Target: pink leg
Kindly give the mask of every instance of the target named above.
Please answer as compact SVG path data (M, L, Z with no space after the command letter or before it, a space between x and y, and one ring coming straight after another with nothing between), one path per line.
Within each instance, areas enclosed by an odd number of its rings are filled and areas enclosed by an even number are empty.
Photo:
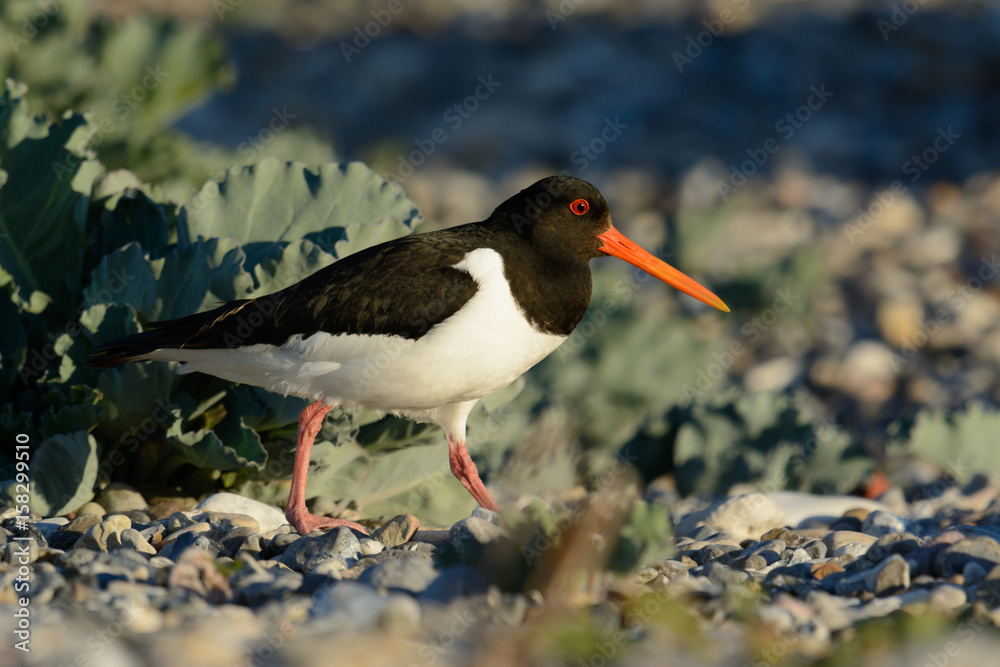
M311 451L315 438L322 426L325 417L331 408L320 400L307 406L300 414L295 458L289 498L285 514L286 518L302 536L320 528L332 528L344 526L367 535L368 531L362 525L347 520L316 516L308 512L305 503L305 490Z
M464 442L453 438L450 433L448 437L449 447L449 455L452 472L483 508L494 511L499 511L499 506L481 480L475 466L468 453Z

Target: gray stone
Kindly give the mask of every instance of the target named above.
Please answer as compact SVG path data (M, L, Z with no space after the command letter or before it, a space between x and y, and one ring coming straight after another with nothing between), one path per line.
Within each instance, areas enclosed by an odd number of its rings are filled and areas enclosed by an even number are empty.
M69 520L64 517L54 517L42 520L33 523L34 526L45 538L47 542L51 535L64 526L69 525Z
M877 537L892 533L903 533L906 529L906 525L903 519L887 511L879 510L875 510L868 514L862 523L861 532Z
M471 596L484 594L487 589L487 581L478 569L468 565L457 565L445 569L420 593L418 599L422 601L431 601L443 604L447 604L458 598L467 598Z
M13 541L13 539L0 547L0 561L11 565L13 570L16 570L19 566L31 564L38 560L40 551L38 543L33 540L23 540Z
M764 493L749 493L724 499L703 510L687 514L681 518L676 527L676 534L681 535L690 535L701 526L706 526L715 531L726 531L738 541L746 539L756 539L769 530L784 526L786 521L785 514L778 505Z
M218 493L205 498L195 509L207 511L243 514L253 517L257 522L261 533L266 533L288 523L282 511L274 507L245 497L230 493Z
M261 558L272 558L281 555L290 547L298 541L305 539L297 533L293 532L281 532L265 542L266 536L262 535L262 545Z
M103 517L108 513L105 508L98 503L93 501L91 501L86 503L76 510L78 519L81 515L90 514L95 514L99 517Z
M120 549L131 549L143 553L154 555L158 552L149 543L136 529L129 528L117 533L112 533L108 538L108 546L109 550Z
M192 534L199 534L210 538L211 527L208 522L198 522L173 531L166 535L163 539L162 543L164 547L176 541L185 535Z
M910 577L909 566L904 558L898 554L894 554L874 568L863 573L867 588L878 596L882 597L901 593L910 587Z
M814 540L809 542L802 547L809 555L813 559L821 559L826 557L827 553L827 547L821 540Z
M743 553L747 556L752 555L759 555L769 564L776 562L781 558L781 554L786 548L786 541L779 539L770 539L758 543L745 549Z
M185 532L176 539L162 547L158 555L175 561L179 560L185 551L192 548L206 552L214 558L221 550L221 545L211 540L206 534L194 532Z
M454 523L449 533L449 540L454 549L461 554L466 560L477 561L486 546L504 537L505 533L502 529L485 520L474 517L470 517Z
M811 557L807 551L800 548L786 550L781 557L781 561L784 566L792 566L810 561Z
M411 598L397 594L385 596L369 587L356 582L342 581L322 589L313 594L309 625L313 631L365 631L380 627L403 627L414 629L419 625L420 613L419 608L414 608L415 601ZM398 602L405 597L409 602Z
M359 582L378 588L405 590L416 595L425 590L438 575L433 562L430 558L418 556L404 558L397 558L385 561L365 570L359 578Z
M487 521L498 527L502 525L500 514L498 512L486 509L482 507L476 507L472 512L471 517L479 518Z
M759 554L751 554L748 556L740 557L732 562L730 566L737 568L747 570L761 570L767 567L769 564L763 556Z
M962 571L963 581L964 585L968 586L978 583L987 577L987 572L979 562L973 560L966 563Z
M864 533L853 531L837 530L839 531L832 531L823 538L823 542L827 548L827 554L833 554L839 549L845 546L850 545L859 544L867 546L876 542L878 538Z
M212 538L220 540L235 528L240 527L247 528L253 534L260 532L259 522L253 517L247 514L229 512L205 511L194 517L200 521L206 522L210 525Z
M132 510L144 510L148 508L147 502L139 492L130 486L121 482L112 482L94 498L109 514L122 513Z
M36 563L33 569L31 579L31 603L37 605L47 605L58 595L70 589L66 578L50 563Z
M108 551L108 538L113 533L119 533L123 530L131 528L131 522L125 515L117 514L108 516L108 517L90 528L83 536L77 544L82 547L104 552Z
M341 526L316 536L301 537L284 550L279 561L292 569L306 573L322 561L332 556L336 556L344 560L348 567L354 564L360 556L360 544L358 538L349 528Z
M222 547L222 554L231 557L235 557L236 553L245 545L248 540L257 536L257 531L248 526L235 526L220 538L219 542ZM260 541L258 537L256 541L256 551L260 552ZM248 552L254 549L247 549Z
M931 607L947 613L951 613L957 610L968 602L967 592L963 587L952 584L940 584L931 589L928 603Z
M968 562L977 562L986 572L1000 562L1000 545L994 538L983 536L972 536L961 540L941 551L935 559L935 565L942 576L949 577L962 572Z
M382 543L370 538L359 538L360 549L359 550L362 557L373 555L380 553L386 548Z
M377 617L377 627L390 636L410 636L415 634L420 630L422 614L420 604L409 595L397 594L391 594L387 598Z
M397 516L391 519L372 533L370 538L380 543L387 548L398 546L407 543L413 536L419 527L419 522L414 516L408 514Z
M81 514L71 521L54 532L48 540L51 547L58 549L65 550L73 547L88 530L102 521L101 516L96 514Z
M713 561L703 566L703 574L709 578L709 580L720 585L725 586L737 585L746 583L751 580L751 576L747 572L729 567L717 561Z
M768 497L783 514L788 525L796 527L818 523L830 525L848 511L855 508L861 508L871 511L888 509L884 504L855 496L837 496L821 495L792 491L767 492Z
M323 554L315 556L307 561L303 567L303 573L307 575L315 574L334 579L340 579L341 573L348 569L348 562L342 557L335 554Z

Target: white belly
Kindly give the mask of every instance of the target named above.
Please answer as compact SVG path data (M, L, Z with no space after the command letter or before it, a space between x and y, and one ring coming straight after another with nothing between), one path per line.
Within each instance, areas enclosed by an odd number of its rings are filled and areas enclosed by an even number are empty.
M455 267L468 272L480 287L466 306L416 340L395 336L316 333L306 339L295 337L282 346L258 345L239 350L159 350L147 356L153 359L169 359L187 362L180 372L201 371L238 382L262 386L275 392L338 404L357 405L384 411L426 410L451 404L477 400L506 386L555 349L567 337L538 332L527 321L514 300L504 275L501 256L491 249L478 249L467 254Z

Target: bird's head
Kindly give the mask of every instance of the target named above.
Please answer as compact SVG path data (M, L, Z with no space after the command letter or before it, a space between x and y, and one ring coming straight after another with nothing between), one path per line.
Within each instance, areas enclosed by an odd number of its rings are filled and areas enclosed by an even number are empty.
M646 251L623 235L613 226L607 201L595 186L581 179L563 176L553 176L539 181L507 200L496 209L490 218L511 226L514 232L553 262L575 265L606 254L618 257L683 292L724 312L729 312L729 308L719 297L689 277Z

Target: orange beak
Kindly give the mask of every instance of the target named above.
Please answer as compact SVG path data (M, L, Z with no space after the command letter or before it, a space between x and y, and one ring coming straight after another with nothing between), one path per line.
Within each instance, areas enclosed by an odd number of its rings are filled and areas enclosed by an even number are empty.
M609 230L597 236L603 243L602 252L619 258L641 269L654 277L695 298L724 312L731 312L727 305L716 295L686 275L647 252L619 232L615 227L611 226Z

